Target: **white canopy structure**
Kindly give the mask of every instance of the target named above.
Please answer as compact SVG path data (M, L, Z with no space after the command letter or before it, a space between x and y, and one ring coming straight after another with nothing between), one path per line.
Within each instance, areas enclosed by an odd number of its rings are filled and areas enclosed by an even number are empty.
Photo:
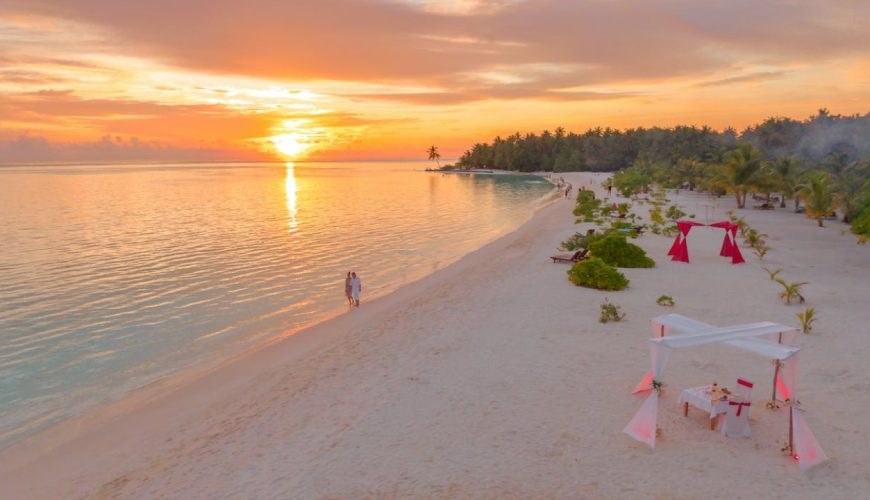
M623 431L654 449L655 445L659 392L657 387L660 381L671 350L710 344L722 343L775 361L773 399L776 399L777 391L787 400L793 399L795 387L799 347L788 345L782 341L792 341L796 332L796 328L769 322L760 322L719 328L678 314L669 314L652 319L652 328L657 337L649 340L652 369L637 386L634 392L648 395L647 399ZM805 421L795 414L793 405L790 409L790 429L795 428L793 449L800 450L795 455L803 472L827 459ZM758 337L772 337L778 341L766 340Z

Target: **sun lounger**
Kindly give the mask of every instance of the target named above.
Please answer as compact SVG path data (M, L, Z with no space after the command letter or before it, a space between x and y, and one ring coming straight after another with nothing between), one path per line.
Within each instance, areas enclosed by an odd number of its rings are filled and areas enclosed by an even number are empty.
M573 254L566 254L551 256L553 263L571 263L578 262L587 258L588 249L583 249L578 251Z
M629 234L634 233L638 236L642 235L645 230L645 226L633 226L630 228L621 228L617 229L618 232L624 234Z

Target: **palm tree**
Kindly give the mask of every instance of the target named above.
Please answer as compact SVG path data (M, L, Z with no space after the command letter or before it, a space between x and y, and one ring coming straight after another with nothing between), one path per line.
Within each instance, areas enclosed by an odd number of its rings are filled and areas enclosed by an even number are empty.
M762 166L761 153L749 144L744 144L726 153L720 172L722 183L734 193L739 208L744 208L747 194L755 181L756 175Z
M688 184L688 188L691 192L696 188L702 175L704 164L699 161L692 159L681 159L670 169L671 179L671 183L679 189L683 184Z
M794 197L797 203L796 193L794 188L798 185L797 178L802 168L799 160L794 157L791 156L778 159L772 166L772 171L779 189L781 197L780 208L786 208L786 198L790 198Z
M440 161L439 161L441 156L439 152L438 153L438 149L434 144L427 149L428 157L429 161L435 160L440 170Z
M812 217L816 219L819 227L823 227L823 218L838 207L838 204L833 187L826 173L822 172L807 175L805 182L801 187L798 193L806 207L806 213L808 217Z
M841 204L843 208L843 222L850 223L858 214L860 206L863 200L870 198L870 180L854 169L849 169L840 178L838 184L838 188Z

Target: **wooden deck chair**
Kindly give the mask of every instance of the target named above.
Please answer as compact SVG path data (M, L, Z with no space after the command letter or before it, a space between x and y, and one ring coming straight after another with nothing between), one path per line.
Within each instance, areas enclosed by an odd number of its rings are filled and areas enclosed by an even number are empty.
M571 263L578 262L587 258L588 250L584 248L578 251L573 254L566 254L551 256L553 263L559 262L562 263Z

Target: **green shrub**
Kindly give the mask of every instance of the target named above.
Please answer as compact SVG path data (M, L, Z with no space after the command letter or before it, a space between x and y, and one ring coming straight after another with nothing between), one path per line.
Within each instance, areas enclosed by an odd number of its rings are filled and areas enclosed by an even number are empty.
M686 213L681 210L675 205L671 205L668 209L666 213L666 217L674 221L681 218L686 216Z
M593 192L584 190L577 193L576 206L573 212L576 216L581 217L587 222L595 218L599 209L601 208L601 200L596 200Z
M617 206L617 213L621 216L627 216L631 208L631 204L626 202L622 202L624 203L619 203Z
M570 281L576 285L594 289L614 291L621 290L627 287L629 282L623 274L600 259L595 257L592 257L588 259L574 264L568 272Z
M585 234L577 232L566 240L561 243L560 248L567 251L575 251L580 249L589 248L590 244L604 237L605 233L593 232Z
M865 244L870 238L870 210L867 210L859 216L853 221L850 229L852 233L857 234L859 244Z
M584 244L585 236L580 233L576 233L570 237L566 240L561 243L560 248L566 251L575 251L582 248L585 248Z
M618 267L627 268L649 268L655 266L655 262L647 256L644 250L638 246L628 242L624 235L612 233L589 245L589 249L593 256L600 258L607 264Z
M609 303L609 302L606 298L603 304L601 304L599 321L600 323L615 322L621 321L625 317L625 313L621 312L621 307L617 305Z
M671 307L675 306L675 302L673 298L671 296L665 295L661 295L656 301L658 305L662 306Z

